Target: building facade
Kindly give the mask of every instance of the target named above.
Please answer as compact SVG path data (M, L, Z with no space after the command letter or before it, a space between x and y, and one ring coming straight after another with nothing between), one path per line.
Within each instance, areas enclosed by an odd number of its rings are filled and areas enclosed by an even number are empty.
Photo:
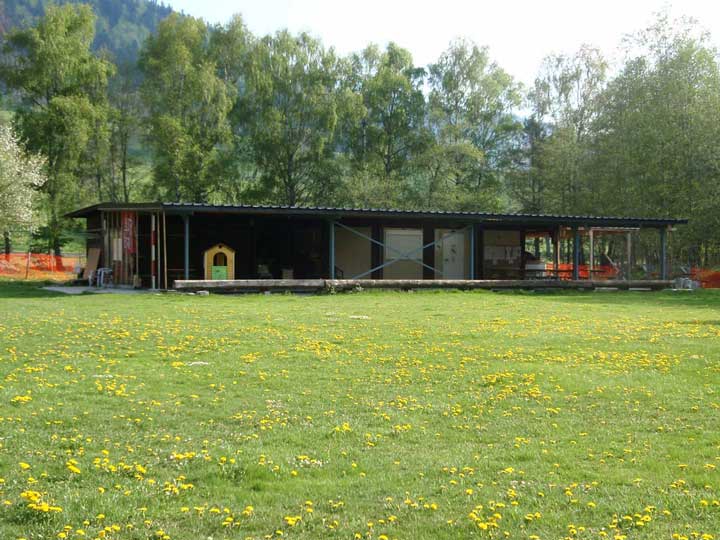
M242 206L183 203L102 203L72 212L67 217L86 219L88 259L111 271L114 284L170 289L175 281L196 280L292 279L491 280L630 278L632 268L632 235L641 230L657 230L657 263L654 278L668 279L667 232L688 221L680 219L546 215L276 206ZM620 235L626 244L627 260L609 260L604 239Z

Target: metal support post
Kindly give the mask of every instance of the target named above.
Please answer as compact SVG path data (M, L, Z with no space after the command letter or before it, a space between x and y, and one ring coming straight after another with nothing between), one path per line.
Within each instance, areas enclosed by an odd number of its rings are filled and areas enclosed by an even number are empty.
M330 279L335 279L335 265L335 222L330 220L329 225L329 273Z
M668 279L667 248L667 228L664 227L659 230L660 234L660 276L663 281Z
M157 286L156 278L157 272L157 223L156 216L153 212L151 215L151 288L156 290Z
M627 255L627 266L626 279L628 282L631 278L632 262L632 235L631 231L626 233Z
M189 269L190 247L190 237L189 218L188 214L183 216L184 228L184 279L189 281Z
M469 278L472 280L476 279L475 259L476 257L476 227L474 223L470 227L470 244L469 267Z

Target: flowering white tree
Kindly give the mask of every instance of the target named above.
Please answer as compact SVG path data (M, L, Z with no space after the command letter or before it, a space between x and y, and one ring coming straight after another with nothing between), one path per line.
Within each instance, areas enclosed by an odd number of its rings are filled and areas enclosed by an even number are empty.
M18 228L27 229L32 228L34 224L34 202L38 189L44 184L46 177L43 171L45 162L42 157L26 153L10 126L0 125L0 231L4 233Z

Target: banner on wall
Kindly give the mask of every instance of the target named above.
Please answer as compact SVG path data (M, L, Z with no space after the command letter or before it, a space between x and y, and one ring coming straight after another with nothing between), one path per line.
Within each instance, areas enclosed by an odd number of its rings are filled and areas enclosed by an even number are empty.
M122 245L124 251L130 254L134 254L136 251L136 214L133 212L122 212L121 216L122 228Z

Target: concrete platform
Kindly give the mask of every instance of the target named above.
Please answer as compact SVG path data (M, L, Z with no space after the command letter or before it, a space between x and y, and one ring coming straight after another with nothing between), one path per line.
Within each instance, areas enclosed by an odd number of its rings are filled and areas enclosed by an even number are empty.
M454 289L469 290L473 289L502 290L516 289L537 290L555 289L560 290L592 290L596 289L645 290L659 290L671 288L673 282L661 280L605 281L573 280L389 280L340 280L318 279L303 280L299 279L263 279L259 280L175 280L174 290L189 292L204 290L217 293L240 293L273 291L316 292L344 291L358 289L391 289L400 290L423 289Z

